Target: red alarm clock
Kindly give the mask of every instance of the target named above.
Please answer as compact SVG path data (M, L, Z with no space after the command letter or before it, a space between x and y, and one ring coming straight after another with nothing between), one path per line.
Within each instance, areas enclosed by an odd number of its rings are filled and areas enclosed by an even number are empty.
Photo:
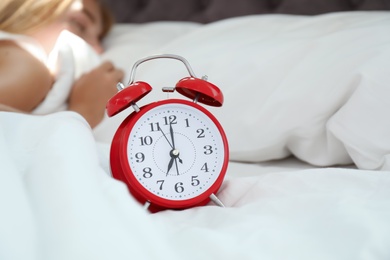
M106 107L108 116L113 116L131 106L134 110L121 124L114 135L110 151L110 164L113 177L124 182L133 196L153 212L165 209L184 209L204 205L211 199L219 206L223 206L222 202L215 196L223 181L228 166L229 154L227 138L221 125L213 115L198 103L213 106L223 106L223 95L219 88L203 78L197 78L188 63L183 57L175 55L157 55L142 59L135 63L132 69L128 86L118 83L119 92L109 100ZM148 104L140 108L136 103L151 91L152 87L147 83L142 81L134 82L136 68L143 62L161 58L175 59L184 63L190 75L178 81L174 88L162 88L163 92L177 92L190 99L167 99Z

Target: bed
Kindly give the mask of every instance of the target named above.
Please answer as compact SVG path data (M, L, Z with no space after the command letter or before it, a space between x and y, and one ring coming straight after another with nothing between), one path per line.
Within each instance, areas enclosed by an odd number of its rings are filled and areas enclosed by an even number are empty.
M179 211L168 210L150 214L130 195L127 186L111 177L108 153L113 136L118 126L132 111L126 110L91 129L78 114L65 111L36 116L1 112L0 117L0 203L2 207L0 227L0 259L301 259L390 259L390 72L390 2L386 0L342 1L175 1L171 0L141 1L112 0L108 2L118 22L104 41L105 52L98 60L82 43L75 44L87 58L77 64L73 73L80 74L100 59L109 59L125 71L124 83L129 79L131 67L138 60L155 54L175 54L186 58L197 75L208 75L208 79L224 92L225 102L221 108L207 107L218 119L224 128L229 142L230 160L225 179L217 195L226 207L219 207L211 202L207 205ZM153 61L141 66L136 77L150 83L154 90L140 101L141 105L168 97L159 89L172 85L188 74L181 65L171 61ZM62 60L67 66L74 61ZM168 98L181 96L171 93ZM75 57L83 56L74 52Z

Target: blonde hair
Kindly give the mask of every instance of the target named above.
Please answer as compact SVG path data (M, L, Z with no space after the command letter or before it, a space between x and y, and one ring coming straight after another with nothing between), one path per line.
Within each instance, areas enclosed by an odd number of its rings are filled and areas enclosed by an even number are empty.
M19 34L30 33L50 23L65 13L74 1L75 0L0 0L0 30Z

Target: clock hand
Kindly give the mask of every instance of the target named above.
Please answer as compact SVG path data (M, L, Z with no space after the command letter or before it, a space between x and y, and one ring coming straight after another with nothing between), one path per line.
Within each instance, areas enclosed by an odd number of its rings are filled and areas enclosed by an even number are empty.
M177 174L179 175L178 165L177 164L177 160L176 160L179 156L179 151L175 149L172 149L170 152L171 159L170 160L168 165L168 169L166 174L168 177L168 174L173 165L173 163L175 163ZM181 161L180 158L179 160Z
M172 155L171 158L169 162L167 171L166 176L168 176L168 174L173 165L174 159L175 159Z
M170 146L174 149L176 149L175 143L174 140L174 134L172 126L172 123L170 123L170 134L172 142L172 146ZM179 156L177 154L177 158L178 158L180 163L182 164L183 162Z
M159 126L159 130L163 135L165 139L166 139L168 143L171 147L172 149L170 154L173 158L172 151L175 150L174 146L172 145L165 134ZM167 175L168 175L170 169L171 169L173 161L172 162L172 158L171 159L168 166ZM173 130L171 124L170 126L170 132L172 139L172 141L174 141L173 136ZM173 156L175 156L175 160L177 157L179 161L182 165L183 162L181 158L180 158L178 154ZM175 162L176 164L176 159Z
M174 159L176 169L177 175L181 175L179 173L178 166L176 158L175 157L175 161ZM179 158L179 160L180 160L180 159Z
M173 148L174 150L175 148L174 135L173 131L172 124L170 124L170 134L172 142Z
M170 142L165 134L159 126L159 130L163 135L165 139L166 139L168 143L171 147L172 149L176 149L174 147ZM173 141L173 129L171 132L172 127L170 127L170 131L172 138ZM178 156L177 157L178 159L181 164L183 163L182 159Z
M165 139L166 139L168 143L171 147L173 150L174 148L174 147L170 142L165 134L159 126L159 129L163 135Z

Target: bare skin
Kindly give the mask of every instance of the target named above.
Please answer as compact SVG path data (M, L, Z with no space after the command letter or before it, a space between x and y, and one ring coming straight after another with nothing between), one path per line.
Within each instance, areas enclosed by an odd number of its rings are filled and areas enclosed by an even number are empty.
M88 73L81 76L79 80L74 84L69 97L69 109L78 112L85 117L91 126L94 127L103 119L105 111L105 106L109 98L110 98L117 92L116 85L124 76L122 71L115 68L111 62L106 61L96 68Z
M42 102L51 88L53 83L53 78L48 69L39 61L34 57L14 43L5 41L0 41L0 110L29 113ZM115 86L123 77L123 72L115 68L113 64L107 61L103 63L88 73L84 74L74 84L68 101L69 107L67 109L80 113L88 122L93 128L103 119L105 111L105 105L109 98L113 96L117 91Z
M102 33L103 23L99 3L95 0L83 0L83 6L82 10L70 12L67 17L68 23L67 29L82 38L94 48L97 53L103 53L103 48L101 44L100 37L101 31Z
M13 108L15 111L30 112L44 99L53 84L53 80L47 67L29 53L11 41L0 41L0 104Z
M30 113L43 101L52 87L55 79L46 66L25 50L12 41L0 41L0 111L8 111ZM106 61L88 73L84 74L74 83L70 94L68 98L68 109L79 113L86 119L92 128L96 126L104 117L106 102L117 92L116 83L122 80L124 74L110 62ZM68 14L60 20L32 35L31 36L40 41L45 50L49 52L53 46L56 36L60 33L62 29L69 29L85 40L98 51L102 51L98 38L101 22L97 12L95 0L85 0L88 5L76 15ZM74 22L75 16L80 18L79 22ZM76 23L83 23L84 30ZM87 8L89 8L87 12L94 13L87 15L85 13Z

